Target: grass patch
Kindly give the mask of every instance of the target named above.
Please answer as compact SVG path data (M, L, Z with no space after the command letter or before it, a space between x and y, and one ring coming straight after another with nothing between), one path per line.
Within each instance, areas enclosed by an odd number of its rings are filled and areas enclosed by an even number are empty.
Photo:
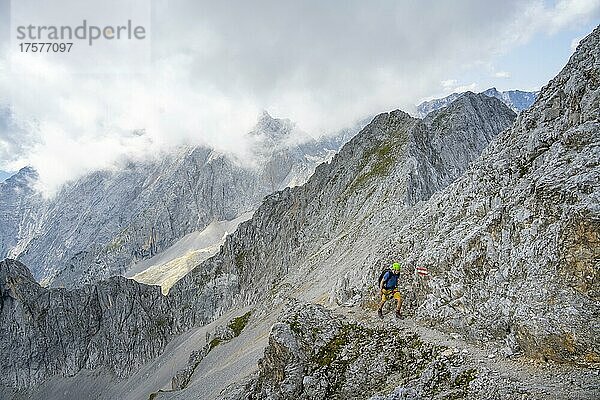
M391 144L386 144L382 146L375 149L369 156L370 159L374 154L376 157L376 161L371 167L369 171L359 176L356 180L356 185L359 185L373 177L383 175L388 172L394 161L391 152Z
M223 342L221 339L217 338L213 338L209 343L209 352L213 350L216 347Z
M229 322L228 326L234 333L236 337L239 336L247 324L249 319L251 315L251 311L248 311L248 312L241 316L237 317L233 319Z
M340 354L340 350L349 343L350 327L344 326L341 331L331 340L324 346L318 352L315 357L315 362L321 367L329 366L338 358Z
M239 336L247 324L251 315L251 311L248 312L241 316L235 318L229 321L228 327L234 332L234 337ZM218 337L214 337L209 343L208 346L208 352L212 351L216 347L221 344L229 341Z
M473 368L464 371L456 377L454 381L454 385L462 388L467 389L471 381L472 381L476 378L477 370Z
M234 261L237 268L237 269L241 270L243 267L246 261L246 255L244 251L240 251L242 252L236 253Z
M363 159L367 160L363 167L367 166L372 158L376 158L374 162L371 166L369 170L359 175L350 186L349 190L350 192L361 186L373 177L382 176L388 173L394 163L394 158L392 152L392 144L386 143L369 151Z

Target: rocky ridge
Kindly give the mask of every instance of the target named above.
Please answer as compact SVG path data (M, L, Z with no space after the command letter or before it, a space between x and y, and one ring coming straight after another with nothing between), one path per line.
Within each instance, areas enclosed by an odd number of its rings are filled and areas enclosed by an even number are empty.
M396 386L403 384L405 393L410 393L412 398L462 398L467 392L471 381L475 378L474 371L460 360L460 355L446 348L425 343L416 334L391 326L374 327L357 321L339 317L319 305L290 302L286 311L272 328L264 357L259 361L257 374L242 388L224 390L224 399L266 398L273 399L364 399L376 394L393 390Z
M513 90L500 92L495 88L490 88L480 93L487 96L497 98L505 104L512 110L517 113L527 109L533 104L540 91L530 92L518 90ZM443 98L425 101L417 105L416 115L421 118L425 118L430 113L442 109L450 104L466 92L460 93L453 93Z
M445 337L442 333L416 325L412 320L391 318L381 322L372 314L368 315L362 310L354 308L331 310L319 305L288 300L284 311L272 328L264 355L258 362L258 370L243 382L226 388L220 393L219 399L249 399L258 398L281 399L360 399L381 400L420 399L465 399L516 400L525 398L546 399L566 398L595 399L599 386L597 371L543 363L536 365L521 357L506 358L494 352L494 347L473 346L462 341Z

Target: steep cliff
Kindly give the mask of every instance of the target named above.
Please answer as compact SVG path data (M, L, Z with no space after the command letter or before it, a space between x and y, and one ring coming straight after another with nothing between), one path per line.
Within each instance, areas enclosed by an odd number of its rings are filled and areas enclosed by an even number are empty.
M115 277L97 284L69 291L65 289L46 289L39 286L27 268L17 261L5 260L0 263L0 335L2 339L2 385L13 387L24 387L41 382L54 374L73 375L83 369L106 368L118 375L126 375L134 368L157 356L176 330L170 322L171 305L168 298L162 296L158 287L141 285L121 277Z
M0 184L0 218L3 222L0 226L0 258L8 257L15 253L19 253L23 248L27 246L29 241L34 234L37 220L43 211L44 201L40 193L36 190L35 186L38 179L38 175L36 171L29 167L25 167L15 174Z

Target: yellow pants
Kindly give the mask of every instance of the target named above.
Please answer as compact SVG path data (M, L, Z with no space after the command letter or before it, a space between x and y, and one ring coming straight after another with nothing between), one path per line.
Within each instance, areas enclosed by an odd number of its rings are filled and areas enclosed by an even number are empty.
M393 289L387 290L388 289L383 289L382 294L382 298L380 299L384 302L392 298L393 298L397 300L402 300L402 298L398 290L397 289Z

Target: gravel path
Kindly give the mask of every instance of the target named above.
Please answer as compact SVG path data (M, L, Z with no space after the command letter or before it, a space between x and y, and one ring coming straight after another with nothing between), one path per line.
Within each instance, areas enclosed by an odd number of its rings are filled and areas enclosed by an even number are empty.
M357 307L339 307L335 311L373 326L388 324L393 324L409 331L417 333L424 341L448 347L448 352L461 353L467 363L471 363L478 372L477 379L470 385L492 385L498 387L498 399L552 399L595 400L600 399L600 365L580 366L535 360L519 355L507 357L500 351L505 345L501 342L470 342L453 333L448 333L425 326L412 318L397 319L391 311L387 312L383 321L378 318L375 312Z

